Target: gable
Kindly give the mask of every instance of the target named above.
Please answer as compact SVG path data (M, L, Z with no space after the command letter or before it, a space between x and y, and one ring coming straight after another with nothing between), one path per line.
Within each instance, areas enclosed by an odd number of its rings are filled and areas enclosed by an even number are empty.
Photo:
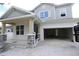
M40 4L42 5L38 6L39 7L35 9L34 12L39 18L40 19L43 21L49 20L49 18L50 18L54 19L55 17L55 6L54 5L46 4Z
M32 10L33 12L43 6L56 6L52 3L42 3L40 4Z
M24 10L23 10L13 7L11 7L1 18L1 19L12 18L18 17L26 15L30 15L32 13Z
M4 18L11 18L20 16L27 15L23 13L18 11L14 11L12 12L7 16Z

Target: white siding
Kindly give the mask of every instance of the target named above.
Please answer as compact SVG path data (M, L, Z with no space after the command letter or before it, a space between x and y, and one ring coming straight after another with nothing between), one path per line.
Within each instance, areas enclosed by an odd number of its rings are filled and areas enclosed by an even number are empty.
M45 24L41 27L46 28L68 28L73 27L75 23L53 23L55 24L51 23L49 24Z

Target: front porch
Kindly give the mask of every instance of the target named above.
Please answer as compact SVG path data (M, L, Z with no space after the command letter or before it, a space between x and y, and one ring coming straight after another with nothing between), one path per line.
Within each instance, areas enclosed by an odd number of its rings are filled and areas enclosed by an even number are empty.
M13 37L9 42L7 38L7 43L15 44L15 46L20 47L26 47L28 42L28 36L29 34L34 35L34 40L36 36L36 34L40 33L39 32L39 23L36 19L35 21L35 18L31 17L26 17L22 18L14 19L4 20L3 18L2 25L2 34L5 34L6 30L6 24L8 24L12 25L13 29ZM38 26L38 30L37 28Z

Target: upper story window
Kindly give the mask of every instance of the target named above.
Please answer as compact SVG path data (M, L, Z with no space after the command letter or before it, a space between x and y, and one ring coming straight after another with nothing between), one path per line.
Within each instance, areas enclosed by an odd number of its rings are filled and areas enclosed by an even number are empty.
M48 11L42 11L44 12L40 12L40 18L44 18L48 17Z
M60 15L61 17L65 17L67 15L67 11L66 8L62 8L61 10L60 8Z
M66 16L66 14L64 13L62 13L61 16L62 17Z

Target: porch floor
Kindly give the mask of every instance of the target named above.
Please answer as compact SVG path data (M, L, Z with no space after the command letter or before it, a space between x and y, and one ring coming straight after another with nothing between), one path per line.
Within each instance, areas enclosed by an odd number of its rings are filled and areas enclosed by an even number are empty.
M27 49L23 48L12 48L7 51L4 52L0 54L2 56L79 56L79 45L77 45L72 42L66 40L52 39L54 40L47 39L49 40L44 40L46 41L39 42L38 46L35 48L25 48Z

